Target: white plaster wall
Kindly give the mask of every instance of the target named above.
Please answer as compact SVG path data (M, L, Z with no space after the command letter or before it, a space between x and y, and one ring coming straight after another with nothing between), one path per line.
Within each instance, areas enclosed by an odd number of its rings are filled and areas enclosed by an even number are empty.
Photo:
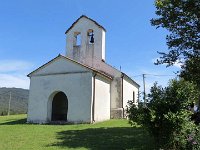
M28 109L28 122L43 123L47 122L52 119L51 118L51 102L47 102L52 99L52 94L55 94L55 92L61 91L65 93L68 99L68 113L67 117L69 122L91 122L91 110L92 88L92 75L91 71L86 73L64 74L57 75L39 76L32 76L31 79L29 98ZM48 109L50 110L48 114Z
M124 104L122 104L122 99L123 99L122 94L122 80L121 78L122 72L114 68L101 60L105 60L105 40L106 34L105 36L105 31L97 25L92 21L84 17L83 17L68 31L66 41L67 45L66 46L66 55L71 58L81 62L98 70L100 70L110 75L114 78L110 85L111 87L111 109L118 109L118 108L122 109L122 105L124 106L127 102L124 102ZM93 45L88 45L88 40L87 31L91 28L94 32L94 39L95 41ZM75 33L77 32L81 33L81 45L78 47L74 47L74 33ZM130 93L126 94L126 91L125 94L125 99L129 99L131 98ZM127 86L131 89L133 87ZM137 93L137 91L134 92ZM75 54L74 52L75 49Z
M106 120L110 119L110 82L109 80L99 76L96 76L95 79L95 114L94 119L95 117L95 122Z
M120 105L122 97L121 96L121 90L122 92L121 83L121 77L122 73L118 70L107 64L101 61L95 61L93 65L94 68L102 71L109 74L109 75L113 76L113 79L111 83L111 108L121 108Z
M74 41L74 33L79 32L81 33L81 37L80 54L80 58L76 61L79 61L83 63L87 62L88 56L86 55L86 51L88 48L88 38L87 33L89 29L92 29L94 34L94 56L92 56L96 59L102 60L103 58L105 61L105 31L94 23L94 22L84 17L83 17L76 23L72 29L68 31L66 41L66 56L67 56L73 59Z
M138 102L137 103L138 95L138 90L139 90L136 85L135 85L132 83L127 79L123 79L123 108L126 109L127 104L128 100L133 100L133 91L135 95L134 94L135 99L135 103L137 106Z

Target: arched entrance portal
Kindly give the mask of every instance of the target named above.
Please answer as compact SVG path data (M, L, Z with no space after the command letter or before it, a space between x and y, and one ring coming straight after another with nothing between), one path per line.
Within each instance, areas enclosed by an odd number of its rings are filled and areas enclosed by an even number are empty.
M68 104L68 100L66 95L62 92L58 92L53 98L52 105L52 119L50 120L55 121L67 121Z

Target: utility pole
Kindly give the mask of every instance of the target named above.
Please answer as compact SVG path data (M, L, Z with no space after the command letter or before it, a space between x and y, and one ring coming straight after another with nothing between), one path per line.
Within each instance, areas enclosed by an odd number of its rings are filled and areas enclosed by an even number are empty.
M142 74L143 78L143 82L144 92L143 101L144 99L144 107L146 104L146 93L145 88L146 90L145 85L145 74Z
M8 109L8 114L7 114L9 117L10 113L10 107L12 95L11 97L11 91L8 93L10 93L9 96L10 94L9 98Z

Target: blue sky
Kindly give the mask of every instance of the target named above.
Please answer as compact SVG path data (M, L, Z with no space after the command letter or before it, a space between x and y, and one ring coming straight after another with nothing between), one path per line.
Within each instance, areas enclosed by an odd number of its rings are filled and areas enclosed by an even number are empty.
M113 66L119 69L121 67L123 72L125 72L141 85L141 90L143 89L142 84L142 77L137 75L145 74L166 75L173 75L179 68L178 64L174 67L166 68L164 65L156 66L153 63L159 56L156 51L166 51L167 49L165 37L166 37L167 31L163 29L157 29L150 24L150 19L156 17L155 14L154 0L124 0L126 1L118 0L49 0L16 0L18 1L8 0L4 1L0 0L0 87L12 87L29 88L29 79L26 75L43 64L55 57L60 53L64 55L66 43L65 40L65 32L77 18L84 14L101 24L107 30L106 35L106 61ZM147 75L146 78L147 90L149 89L153 82L158 81L158 83L165 86L169 79L174 76L157 76Z

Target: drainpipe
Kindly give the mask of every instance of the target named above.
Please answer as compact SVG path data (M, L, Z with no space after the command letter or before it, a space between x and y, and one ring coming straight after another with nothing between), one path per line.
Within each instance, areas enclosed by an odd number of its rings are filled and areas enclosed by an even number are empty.
M93 74L93 98L92 111L92 122L95 122L95 117L94 119L95 111L95 80L96 74L97 73Z
M123 112L122 113L123 116L122 116L124 119L124 114L123 101L123 83L124 73L122 73L121 78L122 82L121 87L122 92L121 90L122 95L121 93L122 96L121 99L123 111L122 109Z

